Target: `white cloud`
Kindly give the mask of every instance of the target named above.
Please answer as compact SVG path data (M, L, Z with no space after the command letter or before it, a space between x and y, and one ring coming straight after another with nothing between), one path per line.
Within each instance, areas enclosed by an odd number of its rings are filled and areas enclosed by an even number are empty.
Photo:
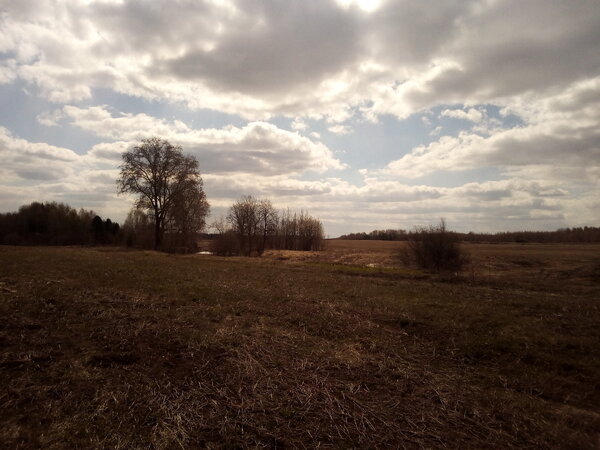
M345 125L335 125L328 128L328 130L332 133L339 135L344 135L348 134L352 131L350 127Z
M575 8L566 2L529 1L526 6L515 0L490 2L437 0L426 4L404 0L381 2L370 14L319 0L295 0L282 5L255 0L205 3L128 2L91 1L83 3L52 1L43 3L25 1L5 3L0 36L0 50L11 57L5 58L0 78L6 81L17 77L37 87L41 93L56 102L70 102L90 98L95 88L106 88L145 98L187 102L191 107L210 108L243 115L252 120L263 120L274 114L331 118L336 123L346 120L354 107L372 119L387 112L403 118L437 104L476 104L497 102L526 93L562 89L579 80L596 76L600 58L596 48L600 37L600 13L595 0L580 0Z
M470 121L476 123L481 122L484 117L484 113L474 108L471 108L467 111L460 109L446 109L441 112L441 116Z
M116 139L133 143L143 138L156 135L182 146L187 152L197 156L204 171L209 173L226 172L243 172L267 175L282 174L299 174L306 171L324 172L330 169L341 169L345 167L323 143L313 141L296 133L281 129L267 122L252 122L242 127L227 126L221 129L194 129L179 121L168 121L143 114L118 114L113 116L107 108L101 107L80 108L66 105L64 112L74 125L103 138Z
M438 136L441 132L443 128L440 126L438 126L432 130L429 134L431 136Z
M50 112L46 112L42 113L37 116L37 121L41 124L50 127L54 126L58 126L60 121L65 117L65 115L62 110L58 109Z
M66 2L22 0L2 3L0 13L0 84L12 84L58 104L37 120L45 126L74 126L103 140L81 156L70 150L16 138L7 129L0 129L0 168L2 192L22 192L13 198L41 199L44 194L108 205L109 200L123 210L125 199L114 200L113 186L109 182L124 149L150 134L165 137L198 157L209 188L221 205L249 189L293 206L316 208L332 227L352 223L365 228L430 220L443 215L458 222L461 217L476 229L509 228L510 224L551 226L598 219L598 204L600 121L600 52L600 10L596 0L560 1L475 0L391 1L352 1L292 0L284 3L253 0L217 2L117 1ZM331 178L327 171L345 167L314 131L304 138L307 120L323 120L331 133L345 134L351 119L375 122L388 113L402 120L419 112L424 125L433 126L432 108L444 105L441 115L471 122L456 136L442 136L390 162L374 161L370 168L352 167L366 178L359 184ZM148 114L126 114L93 101L99 89L143 98L239 115L250 121L242 127L195 128L176 120L159 119ZM447 172L496 167L504 180L453 187L411 186L397 181L438 174L442 186ZM519 125L508 129L503 122L487 116L485 108L496 106L505 118L512 114L520 120ZM293 118L291 133L268 122L273 115ZM430 134L437 137L443 131L437 126ZM309 171L311 182L300 178Z
M25 140L14 137L7 129L0 127L0 176L5 180L35 180L39 182L60 179L72 173L75 168L73 164L78 162L79 157L74 151L42 143L31 143Z
M308 125L301 119L300 119L297 118L293 120L291 124L291 127L293 130L302 131L308 128Z
M203 176L207 194L216 214L223 211L243 193L271 198L276 206L307 210L323 219L328 233L334 235L353 230L393 227L407 228L446 217L452 228L460 230L476 229L486 231L529 228L554 228L571 224L589 223L595 219L600 189L599 183L583 195L575 197L570 184L559 179L546 179L538 174L531 180L525 181L523 175L504 180L465 184L457 187L437 187L425 185L412 185L372 176L365 171L362 185L358 185L336 178L304 180L285 174L264 174L260 176L247 172L205 172ZM92 208L104 216L122 221L131 203L131 197L116 196L115 180L118 175L119 155L129 144L124 141L94 145L85 155L79 155L67 149L31 142L14 137L4 129L0 129L1 166L0 199L4 209L13 209L24 203L36 200L53 200L67 202L76 207ZM35 173L44 174L35 178Z
M488 129L490 136L484 136L463 130L457 137L445 136L432 143L414 148L410 153L390 163L381 173L394 174L412 178L416 178L438 171L456 171L486 167L499 167L507 173L520 173L527 177L526 172L534 168L539 175L541 166L548 175L557 176L572 183L593 183L593 175L600 165L600 78L579 83L564 92L541 100L525 98L508 106L506 110L517 114L527 120L527 125L508 129Z

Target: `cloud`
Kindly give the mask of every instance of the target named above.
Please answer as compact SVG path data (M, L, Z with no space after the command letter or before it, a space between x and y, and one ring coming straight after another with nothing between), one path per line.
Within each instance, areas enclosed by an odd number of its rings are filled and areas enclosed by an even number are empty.
M291 124L291 127L293 130L302 131L308 128L308 125L301 119L300 119L297 118L293 120Z
M0 173L5 180L35 180L39 181L56 180L64 177L73 171L73 163L77 162L79 157L76 153L70 150L41 143L32 143L22 139L16 138L6 128L0 127Z
M224 27L212 46L190 45L177 56L162 61L160 70L185 80L201 81L217 91L236 92L253 96L269 97L313 87L327 77L338 72L357 57L360 37L359 29L351 12L341 10L333 3L314 0L293 0L284 4L273 3L267 4L261 1L247 1L236 13L233 24Z
M496 231L506 229L545 229L594 221L600 186L587 190L581 195L573 196L572 185L558 179L525 180L523 176L503 180L464 184L456 187L448 187L408 184L371 175L366 171L362 183L354 184L342 179L329 177L313 180L305 180L286 174L264 174L257 176L250 172L224 172L204 172L203 176L208 197L216 213L223 212L242 194L251 194L272 199L276 207L307 210L323 219L328 234L335 235L344 232L387 227L408 228L445 217L452 228L464 231L475 228L484 231ZM118 175L119 154L127 145L126 141L108 142L95 145L85 154L79 155L67 149L31 142L14 137L4 129L0 129L0 155L2 171L0 191L10 197L0 196L3 208L9 209L34 200L53 200L67 202L76 207L92 208L102 215L122 221L132 202L130 197L116 195L115 181ZM44 177L34 177L34 173L48 174Z
M350 133L352 129L348 126L344 125L335 125L328 128L328 129L331 133L339 135L345 135Z
M242 127L229 126L219 129L193 129L180 121L169 121L144 114L113 114L105 107L80 108L72 106L65 106L63 111L73 124L102 138L115 139L133 144L143 138L156 135L182 146L186 152L198 157L204 172L212 173L227 172L241 172L267 175L282 174L298 174L306 171L323 172L332 169L341 169L345 167L323 143L315 142L297 133L281 129L267 122L252 122ZM92 154L99 157L110 158L116 155L115 145L123 152L121 143L91 149Z
M65 117L64 113L59 109L58 110L43 112L37 116L37 121L42 125L50 127L54 126L58 126L60 121Z
M108 169L88 155L80 155L69 149L30 141L13 136L7 129L0 127L0 193L0 200L3 210L14 210L23 204L35 201L53 201L66 202L75 207L92 208L122 219L130 204L130 199L125 197L117 197L115 183L118 171L113 163Z
M105 88L144 98L183 102L194 108L209 108L242 115L253 121L281 114L297 117L329 117L339 123L354 109L372 120L385 113L403 118L436 104L503 104L510 98L532 92L542 96L596 75L600 62L596 44L600 39L600 13L595 0L580 0L575 8L566 2L529 1L526 6L514 0L492 2L436 0L425 5L406 0L382 2L368 14L363 9L317 0L296 0L282 4L255 0L216 2L177 2L132 0L127 2L52 2L19 1L3 5L0 51L7 55L0 66L0 80L22 79L54 102L65 103L91 98L94 89Z
M533 170L541 177L541 167L548 173L544 177L556 177L572 183L594 183L594 176L600 165L600 78L579 83L566 91L538 102L528 102L526 98L507 107L507 111L511 111L526 119L528 123L514 128L493 130L488 137L465 130L455 137L443 136L429 144L416 147L409 153L390 163L379 173L414 178L441 171L457 171L487 167L499 167L509 174L530 177L527 172Z
M446 109L442 111L440 115L443 117L448 117L463 120L474 122L476 123L481 122L485 115L480 111L474 108L471 108L467 111L460 109Z
M512 0L353 1L294 0L285 3L244 0L193 2L91 0L82 2L20 0L0 6L0 85L23 87L34 97L57 103L36 118L43 126L75 127L101 141L81 156L68 149L19 138L0 128L0 169L2 192L21 192L13 197L39 199L46 195L100 205L114 204L122 212L127 201L115 198L110 180L125 149L147 136L159 134L199 157L208 192L223 206L242 193L255 192L291 206L316 209L333 229L351 225L358 227L405 226L441 216L480 229L573 224L598 220L600 116L600 52L600 11L596 0L562 1L531 0L525 3ZM337 135L350 131L347 122L362 130L388 114L401 120L417 114L435 137L390 161L372 160L366 167L350 167L333 155L336 136L327 136L329 148L305 124L322 122L323 128ZM245 126L197 129L183 122L144 114L129 114L99 103L100 93L118 93L153 101L157 109L167 104L234 114L247 120ZM502 179L445 188L448 173L494 168ZM434 109L444 117L467 121L452 123L453 136L442 136L450 127L439 128ZM268 122L272 117L293 119L290 132ZM348 180L332 178L331 170L347 169ZM436 186L424 185L423 176L438 177ZM501 110L501 119L488 117L489 108Z
M430 131L429 135L432 136L436 136L440 135L443 129L444 128L440 126L436 126L432 131Z

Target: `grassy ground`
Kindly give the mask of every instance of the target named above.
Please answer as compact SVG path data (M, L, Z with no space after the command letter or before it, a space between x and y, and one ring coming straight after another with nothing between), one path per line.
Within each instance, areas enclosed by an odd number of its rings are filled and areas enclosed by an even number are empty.
M600 330L598 253L587 247L472 247L473 274L447 282L392 263L382 268L365 253L386 253L393 263L394 255L383 243L357 250L352 244L340 244L315 257L275 253L261 259L223 258L203 255L171 256L156 253L110 249L0 247L0 445L10 448L128 448L281 447L530 448L597 448L600 443ZM361 264L347 265L353 251Z

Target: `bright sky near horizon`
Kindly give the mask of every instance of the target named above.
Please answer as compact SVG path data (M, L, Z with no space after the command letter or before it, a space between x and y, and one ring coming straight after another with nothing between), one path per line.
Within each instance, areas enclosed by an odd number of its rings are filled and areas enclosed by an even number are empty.
M89 209L121 222L132 204L131 197L117 196L115 183L121 153L144 137L160 135L198 158L213 216L221 216L232 202L244 194L270 198L278 208L304 209L323 220L327 235L386 228L408 228L446 218L449 228L461 231L546 230L569 226L600 225L600 3L596 0L328 0L79 0L0 0L0 211L9 211L32 201L54 200Z

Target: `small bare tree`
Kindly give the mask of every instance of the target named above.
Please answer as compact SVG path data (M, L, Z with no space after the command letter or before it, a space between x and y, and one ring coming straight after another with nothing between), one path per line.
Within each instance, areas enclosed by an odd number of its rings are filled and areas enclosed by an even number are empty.
M154 249L160 249L166 225L174 226L187 230L199 230L204 224L204 219L208 212L209 206L206 200L198 167L198 161L192 156L184 155L180 146L174 146L167 141L156 137L143 139L141 144L122 154L123 163L120 167L120 175L117 181L119 193L130 193L137 194L136 206L149 212L153 220L154 230Z

